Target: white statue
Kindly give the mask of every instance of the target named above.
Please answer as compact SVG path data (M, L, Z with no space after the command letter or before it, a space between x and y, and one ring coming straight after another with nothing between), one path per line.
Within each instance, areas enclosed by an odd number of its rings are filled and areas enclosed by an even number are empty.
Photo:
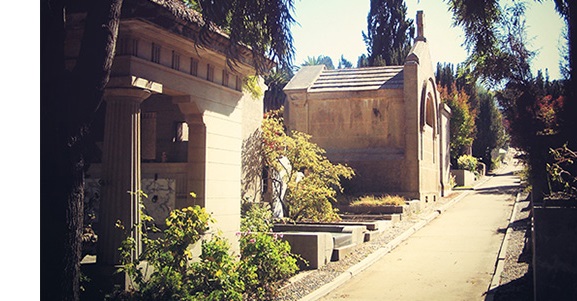
M274 170L272 176L272 185L273 191L272 200L273 218L284 218L283 205L283 201L285 196L288 183L290 181L290 177L292 169L289 159L285 156L278 158L280 165L279 170Z

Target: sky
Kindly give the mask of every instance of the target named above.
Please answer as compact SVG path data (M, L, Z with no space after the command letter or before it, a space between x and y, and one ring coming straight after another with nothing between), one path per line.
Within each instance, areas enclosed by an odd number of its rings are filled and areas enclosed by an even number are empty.
M294 16L298 24L291 27L296 51L294 65L301 65L308 56L315 56L323 55L330 56L336 68L342 55L356 66L357 60L360 55L366 52L366 46L362 38L362 32L366 31L370 0L294 0L295 9ZM463 46L464 36L462 29L452 26L452 16L445 1L441 0L405 0L408 18L415 19L417 10L424 10L425 26L425 36L429 45L434 66L439 62L446 62L456 64L464 61L468 54ZM538 52L532 63L533 72L547 68L551 79L560 79L559 64L560 58L558 49L562 40L562 27L565 25L554 9L554 4L552 0L545 0L541 3L529 1L527 15L527 33L531 43L527 48Z

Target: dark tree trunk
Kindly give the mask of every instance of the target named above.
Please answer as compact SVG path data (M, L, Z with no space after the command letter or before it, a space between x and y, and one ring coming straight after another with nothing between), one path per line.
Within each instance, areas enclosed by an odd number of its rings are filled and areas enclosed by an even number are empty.
M108 81L113 60L122 0L90 1L81 50L74 70L70 73L65 69L64 42L66 34L65 11L68 0L42 0L41 6L41 194L41 300L79 300L81 240L83 217L84 176L85 160L84 156L89 126L101 101L104 88Z

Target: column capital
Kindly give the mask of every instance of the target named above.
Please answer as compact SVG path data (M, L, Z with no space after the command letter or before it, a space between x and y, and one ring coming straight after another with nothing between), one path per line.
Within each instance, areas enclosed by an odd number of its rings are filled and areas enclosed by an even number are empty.
M152 93L148 90L137 88L126 87L128 88L120 87L114 87L112 88L106 88L104 92L104 100L108 102L109 101L115 99L129 99L135 101L139 103L143 101L149 97Z
M118 77L111 77L107 85L107 88L135 88L149 91L153 93L163 93L163 85L159 83L153 81L138 77L134 76L120 76Z

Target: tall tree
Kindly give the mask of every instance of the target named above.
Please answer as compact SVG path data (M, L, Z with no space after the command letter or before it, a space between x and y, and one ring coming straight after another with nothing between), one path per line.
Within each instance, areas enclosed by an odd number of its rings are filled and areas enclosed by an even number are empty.
M41 173L41 296L43 300L79 300L80 265L83 206L84 169L87 162L86 150L91 147L89 137L90 123L101 103L101 99L109 78L114 57L123 0L81 1L53 0L41 0L41 73ZM228 26L232 44L227 50L229 61L233 65L239 53L239 42L249 45L256 56L255 67L259 73L270 67L270 62L262 57L267 56L282 65L290 65L294 50L290 34L292 0L254 1L233 0L219 1L200 0L193 2L201 8L204 21L203 32L209 32L215 24ZM78 5L87 12L79 55L73 70L68 72L65 65L66 12ZM199 39L202 44L210 39Z
M479 103L479 111L475 121L477 131L475 140L473 142L472 148L473 156L478 157L486 164L488 170L492 170L492 151L504 147L507 141L505 128L503 122L502 115L497 106L497 101L494 95L490 92L486 90L482 90L478 93Z
M403 0L371 0L370 5L370 10L367 17L367 32L362 33L364 41L367 47L368 57L368 64L371 66L394 65L402 65L411 48L414 34L414 27L412 19L407 18L407 8Z
M439 89L441 101L447 104L451 109L450 128L450 155L451 161L456 167L456 161L461 155L468 154L468 150L472 146L476 131L475 122L475 118L470 108L469 101L469 96L462 90L457 90L455 83L453 82L451 88L442 86L438 86Z
M530 65L533 53L526 48L527 43L524 18L525 6L524 2L515 2L511 5L501 7L497 0L480 1L468 0L448 0L450 9L453 13L455 24L464 28L466 39L466 45L470 53L468 61L474 75L488 82L505 88L496 95L508 121L512 144L527 153L527 162L530 168L530 179L533 186L533 194L538 200L546 191L546 166L549 149L557 147L560 141L568 141L570 146L574 148L577 142L571 129L575 126L575 115L577 111L574 87L568 90L565 109L560 114L564 129L554 134L544 134L540 130L538 115L533 107L542 99L530 73ZM571 32L575 29L575 1L555 0L556 6L559 13L564 16ZM574 67L574 41L569 41L570 67Z

